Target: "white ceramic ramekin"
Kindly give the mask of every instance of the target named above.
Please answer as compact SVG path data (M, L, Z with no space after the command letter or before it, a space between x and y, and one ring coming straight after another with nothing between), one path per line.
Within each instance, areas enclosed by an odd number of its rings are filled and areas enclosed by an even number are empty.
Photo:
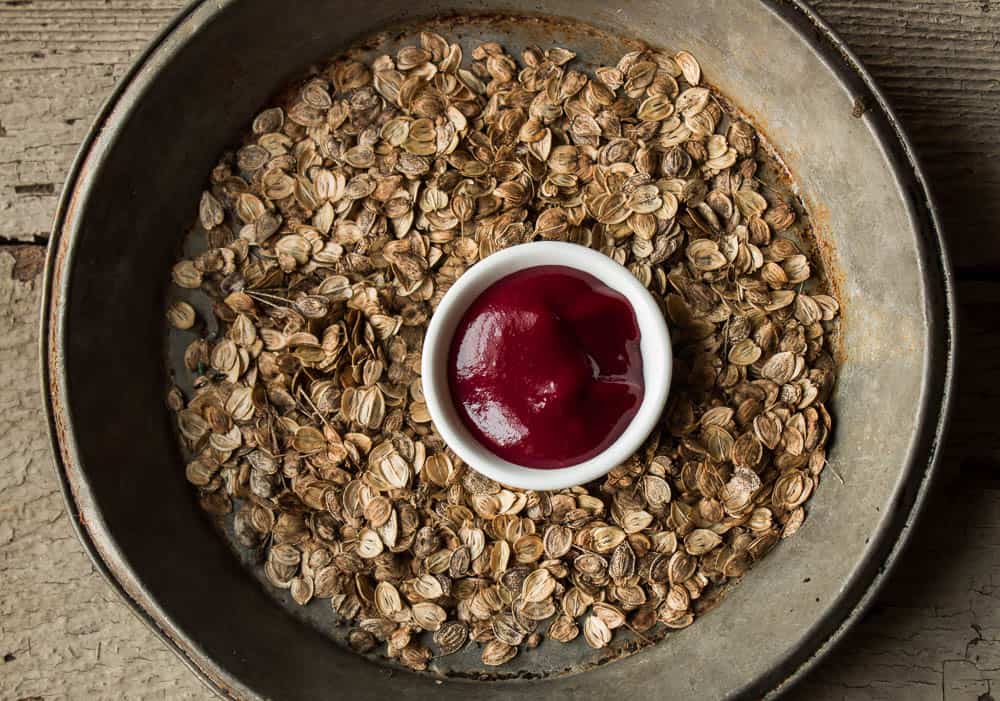
M651 432L663 411L668 394L672 369L672 348L669 334L662 312L648 290L624 267L597 251L572 243L543 241L517 245L494 254L468 269L444 296L431 319L424 342L422 357L422 381L425 398L434 425L452 450L473 469L507 486L536 490L555 490L586 483L602 476L632 455ZM455 330L469 305L495 282L519 270L546 265L565 266L587 272L627 298L634 310L640 331L640 349L643 361L644 397L637 414L620 437L605 450L587 461L563 468L549 469L528 468L504 460L487 449L468 431L452 401L448 377L449 350Z

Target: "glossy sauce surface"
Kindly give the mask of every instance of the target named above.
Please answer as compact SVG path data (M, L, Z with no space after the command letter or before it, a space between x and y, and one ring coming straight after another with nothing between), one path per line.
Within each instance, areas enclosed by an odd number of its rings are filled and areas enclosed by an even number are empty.
M623 432L637 412L644 395L640 334L634 310L624 297L587 273L563 266L542 266L519 271L494 283L473 302L458 325L450 347L448 372L451 396L467 428L491 452L513 463L531 468L561 468L589 460L612 444Z

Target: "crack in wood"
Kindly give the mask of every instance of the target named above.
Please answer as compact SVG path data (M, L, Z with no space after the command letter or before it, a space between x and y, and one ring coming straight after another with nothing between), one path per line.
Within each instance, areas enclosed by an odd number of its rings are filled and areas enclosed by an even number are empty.
M15 194L24 195L51 195L55 193L56 189L55 183L28 183L30 184L15 185L14 190Z

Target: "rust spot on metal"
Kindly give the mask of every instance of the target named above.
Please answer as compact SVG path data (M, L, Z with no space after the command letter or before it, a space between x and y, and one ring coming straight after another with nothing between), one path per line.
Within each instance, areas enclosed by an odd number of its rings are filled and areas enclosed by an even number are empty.
M870 108L869 99L865 96L857 96L854 100L852 112L852 117L859 119L863 117L863 116Z
M804 197L803 206L809 211L813 230L807 240L811 246L810 257L818 263L819 282L826 288L826 292L839 301L840 311L835 332L830 336L831 352L838 365L843 365L848 358L844 336L845 330L850 319L849 310L843 291L847 279L838 261L839 253L832 237L823 234L831 231L831 213L824 203Z
M831 336L831 352L837 364L842 365L847 359L846 349L843 340L845 321L848 316L842 293L845 277L839 264L836 246L829 234L831 230L831 213L824 204L807 195L797 191L799 181L795 176L791 161L797 154L793 148L778 149L768 136L768 123L766 119L745 109L733 98L722 93L713 85L706 83L726 110L751 123L757 132L760 147L766 154L765 162L775 167L773 175L778 186L785 191L796 211L801 225L800 242L812 261L817 263L815 280L819 291L833 296L840 305L841 311L836 328Z

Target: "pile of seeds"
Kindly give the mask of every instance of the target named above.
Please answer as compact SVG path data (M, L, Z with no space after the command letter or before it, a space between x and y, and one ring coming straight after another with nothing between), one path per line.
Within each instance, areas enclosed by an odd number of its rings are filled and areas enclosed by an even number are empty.
M781 538L797 531L823 466L831 419L825 408L836 370L828 342L839 307L832 297L814 292L809 259L794 241L802 224L792 203L758 180L766 156L751 125L730 113L702 81L695 57L636 50L590 76L574 68L575 54L562 48L524 50L520 65L495 42L477 47L469 57L441 36L426 32L415 45L365 64L345 58L309 78L289 100L258 115L245 145L214 168L198 214L206 250L172 269L178 287L201 290L213 300L215 320L203 319L183 300L170 305L170 324L197 333L184 358L194 378L192 397L173 387L167 397L191 460L185 471L206 509L217 516L233 511L236 538L260 553L268 580L302 605L323 598L351 625L350 645L365 653L384 642L389 656L414 669L478 642L484 665L501 665L547 638L605 647L622 627L646 639L665 629L685 627ZM547 494L509 489L470 470L449 450L430 423L419 376L422 335L438 301L465 269L499 249L538 238L570 241L602 251L631 270L662 303L675 340L675 376L668 411L641 451L597 483Z

